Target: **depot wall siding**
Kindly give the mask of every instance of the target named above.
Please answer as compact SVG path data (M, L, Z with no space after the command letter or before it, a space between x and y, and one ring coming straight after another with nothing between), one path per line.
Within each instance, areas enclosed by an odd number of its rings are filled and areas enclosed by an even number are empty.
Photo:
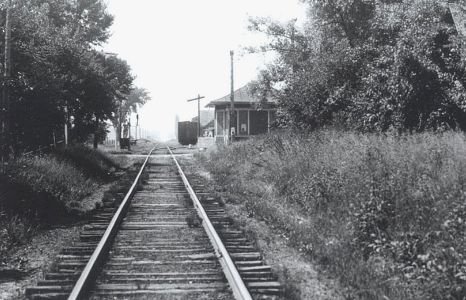
M275 109L271 108L258 110L253 108L244 108L235 109L236 115L235 131L237 137L247 137L253 135L262 134L267 133L270 129L270 125L275 118ZM215 108L215 137L222 137L226 135L229 125L229 111L225 108Z

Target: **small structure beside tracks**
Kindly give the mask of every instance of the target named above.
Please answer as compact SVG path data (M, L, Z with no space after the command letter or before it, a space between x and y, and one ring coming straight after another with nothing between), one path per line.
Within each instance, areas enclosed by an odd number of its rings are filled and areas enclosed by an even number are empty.
M247 138L250 136L266 133L270 131L270 126L275 119L276 105L274 101L269 97L260 98L254 95L249 85L245 85L234 92L234 96L236 124L232 129L232 133L228 132L230 121L230 94L216 100L210 102L206 107L214 107L215 111L214 132L214 137L217 143L223 143L231 133L237 139Z

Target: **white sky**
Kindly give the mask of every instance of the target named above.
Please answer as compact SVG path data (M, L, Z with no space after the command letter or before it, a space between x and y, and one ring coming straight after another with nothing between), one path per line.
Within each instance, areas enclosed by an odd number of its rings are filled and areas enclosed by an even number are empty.
M258 44L264 39L262 35L251 33L247 30L249 16L269 17L282 22L295 18L303 21L305 14L305 7L296 0L125 0L107 0L109 12L115 16L114 24L111 29L112 36L104 47L105 51L117 53L120 58L127 60L136 77L135 84L148 90L153 99L140 110L140 125L164 140L174 137L175 115L179 115L181 120L188 120L197 115L197 102L185 102L199 94L207 97L201 101L201 108L210 101L230 93L230 50L235 50L235 89L256 78L258 70L270 59L270 55L258 54L244 54L243 47Z

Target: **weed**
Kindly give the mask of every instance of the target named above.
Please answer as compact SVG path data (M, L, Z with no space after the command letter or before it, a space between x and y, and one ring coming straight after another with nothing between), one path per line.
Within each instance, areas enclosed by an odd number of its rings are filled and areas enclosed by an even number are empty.
M251 139L210 154L209 158L199 158L215 179L231 196L230 201L242 201L249 211L250 216L262 219L281 231L291 244L332 272L351 290L350 298L370 299L387 297L391 299L463 299L466 295L466 214L466 138L460 133L402 135L362 134L332 131L320 131L309 134L300 134L285 132Z
M33 236L37 229L37 225L25 218L18 215L10 216L6 215L4 212L0 214L0 257L6 257L6 253L13 247L20 244L25 242Z
M95 150L83 145L73 145L62 149L58 149L54 152L56 157L73 165L80 170L87 176L106 180L113 179L112 175L115 171L120 169L120 165L116 161L103 151Z

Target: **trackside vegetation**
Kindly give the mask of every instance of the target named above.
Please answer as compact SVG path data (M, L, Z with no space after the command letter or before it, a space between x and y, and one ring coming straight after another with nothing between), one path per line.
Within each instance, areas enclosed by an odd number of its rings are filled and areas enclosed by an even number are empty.
M255 18L251 20L250 30L264 34L269 40L261 47L252 51L274 51L278 57L261 72L255 86L259 97L271 96L276 100L279 108L278 123L282 126L304 129L314 129L329 125L368 132L383 132L393 128L399 131L421 132L427 130L444 130L449 129L466 130L465 94L466 76L464 37L457 30L449 6L453 2L464 7L464 1L450 0L302 0L308 14L303 25L293 20L285 24L267 19ZM464 26L464 17L456 26Z
M387 134L364 134L326 130L321 130L307 134L299 134L287 131L233 144L200 159L218 185L223 187L230 200L245 205L251 217L263 220L286 236L290 244L320 266L321 270L336 277L346 289L346 299L465 299L466 293L466 138L463 133L426 133L411 135Z
M54 152L54 156L71 164L83 172L87 176L107 181L112 179L112 176L115 171L121 169L120 165L106 153L97 149L92 149L86 146L79 144L63 149L59 149Z
M83 200L97 190L100 184L104 183L116 178L114 172L120 169L119 165L104 153L84 146L79 145L70 147L42 156L22 157L9 163L4 174L0 174L0 253L4 252L17 244L26 242L36 229L43 226L63 223L83 216L89 213L89 208L83 206Z
M108 11L106 1L100 0L58 0L36 1L12 0L0 2L0 48L3 53L10 53L9 57L1 57L2 70L7 69L12 74L0 76L0 84L6 88L4 103L0 103L2 112L1 119L8 125L0 137L0 141L3 157L15 156L65 139L63 125L68 123L68 139L73 142L82 142L93 139L95 149L107 134L107 121L111 121L119 133L129 115L151 98L147 91L134 85L134 76L128 63L113 53L107 53L99 49L108 39L114 18Z

